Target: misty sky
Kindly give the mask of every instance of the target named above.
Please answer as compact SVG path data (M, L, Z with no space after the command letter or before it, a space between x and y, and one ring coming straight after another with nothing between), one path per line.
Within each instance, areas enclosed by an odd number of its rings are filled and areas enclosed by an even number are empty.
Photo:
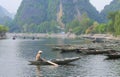
M113 0L90 0L90 1L93 5L93 7L94 5L99 12L102 10L103 10L104 6L110 4L110 2Z
M16 13L17 10L22 0L0 0L0 5L6 9L11 13ZM113 0L90 0L90 1L93 5L94 6L96 7L98 11L101 11L104 7L105 5L111 3L109 2Z

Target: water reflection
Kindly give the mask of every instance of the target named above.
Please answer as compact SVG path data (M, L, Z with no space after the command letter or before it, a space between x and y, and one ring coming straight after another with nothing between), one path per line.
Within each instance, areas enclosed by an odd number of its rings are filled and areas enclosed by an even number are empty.
M37 67L36 65L36 73L37 77L43 77L42 73L41 72L39 64Z

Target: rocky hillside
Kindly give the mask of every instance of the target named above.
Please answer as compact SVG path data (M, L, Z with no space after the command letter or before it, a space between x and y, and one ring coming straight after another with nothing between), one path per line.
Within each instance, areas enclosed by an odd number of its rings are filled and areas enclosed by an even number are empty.
M120 0L113 0L110 4L105 6L104 10L102 10L101 15L103 18L102 18L104 21L105 23L107 20L107 16L110 12L114 12L115 11L120 10Z
M47 21L51 21L53 20L58 22L63 25L67 23L72 21L72 20L76 18L81 19L81 15L84 13L86 13L90 18L99 22L101 22L101 19L98 12L95 8L95 7L92 6L92 4L90 4L89 0L23 0L19 8L15 17L14 23L15 21L16 25L16 26L20 27L21 25L30 24L35 24L37 25L42 23L43 22Z

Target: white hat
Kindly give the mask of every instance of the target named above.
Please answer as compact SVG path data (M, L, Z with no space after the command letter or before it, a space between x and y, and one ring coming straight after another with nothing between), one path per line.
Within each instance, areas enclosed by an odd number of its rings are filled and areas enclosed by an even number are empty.
M38 52L39 54L43 52L44 51L39 50Z

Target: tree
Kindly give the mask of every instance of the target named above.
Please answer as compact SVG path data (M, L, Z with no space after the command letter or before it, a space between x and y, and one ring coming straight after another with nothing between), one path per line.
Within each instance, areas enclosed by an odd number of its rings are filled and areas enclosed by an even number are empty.
M88 27L88 28L85 33L87 34L90 33L96 33L97 32L97 28L95 27L98 27L99 23L95 21L92 26Z
M83 34L87 31L85 30L89 28L87 27L90 27L93 23L93 21L88 17L86 13L83 13L81 17L81 20L77 19L75 19L71 22L67 24L66 29L66 31L72 30L73 33L78 34Z
M108 25L110 28L108 28L110 32L111 31L115 36L120 35L120 11L115 11L117 12L111 12L108 16L109 20L110 18Z
M0 33L4 33L8 31L10 29L8 27L1 25L0 26Z
M58 28L59 26L57 22L58 21L51 20L50 22L46 21L36 26L36 32L45 33L57 33L61 30Z
M3 37L7 34L4 34L9 30L8 27L1 25L0 26L0 38L5 38Z
M115 30L115 35L120 35L120 12L119 10L115 16L114 28Z
M102 33L100 34L105 33L106 33L107 25L103 23L101 24L99 24L96 28L96 32L98 33Z
M71 32L78 33L81 31L81 25L79 20L75 19L74 20L66 25L66 32L70 32L68 31L71 30L73 31ZM77 28L79 29L76 29Z

